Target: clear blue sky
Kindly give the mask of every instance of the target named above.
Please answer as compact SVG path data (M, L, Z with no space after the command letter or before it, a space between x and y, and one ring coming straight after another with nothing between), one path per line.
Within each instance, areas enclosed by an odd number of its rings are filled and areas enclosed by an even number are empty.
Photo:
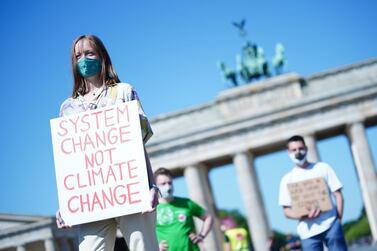
M4 0L0 5L1 84L3 92L0 130L1 144L1 157L0 212L27 214L53 215L58 207L50 136L49 119L56 117L61 103L71 92L72 84L70 64L70 49L72 40L79 35L91 33L101 37L109 51L116 69L122 80L133 84L139 93L146 111L150 117L211 101L220 91L228 87L222 80L215 64L219 59L233 67L242 42L231 22L246 18L249 39L263 47L267 58L272 58L276 42L282 42L285 46L289 63L286 70L306 76L331 68L349 64L377 56L376 1L201 1L197 0L187 1L96 1L92 0L72 1L20 1ZM345 187L344 191L346 203L345 220L355 219L359 214L362 204L359 188L346 138L342 136L319 142L319 150L322 159L334 166ZM278 184L281 176L292 167L285 152L279 152L256 159L256 165L271 226L276 229L294 231L295 223L284 218L277 204ZM215 169L210 174L218 208L238 208L244 212L232 166ZM377 155L377 130L375 126L367 131L375 160ZM176 185L177 195L187 195L184 179L178 179Z

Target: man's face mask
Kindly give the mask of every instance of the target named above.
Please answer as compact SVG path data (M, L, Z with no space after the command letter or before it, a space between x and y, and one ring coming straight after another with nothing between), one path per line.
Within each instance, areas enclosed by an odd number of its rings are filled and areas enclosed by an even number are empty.
M165 199L169 199L173 198L173 196L174 188L172 184L170 185L171 184L166 184L162 186L158 186L159 189L161 193L161 197Z
M301 166L306 162L307 158L307 150L300 150L296 153L290 153L289 156L293 163L297 165Z

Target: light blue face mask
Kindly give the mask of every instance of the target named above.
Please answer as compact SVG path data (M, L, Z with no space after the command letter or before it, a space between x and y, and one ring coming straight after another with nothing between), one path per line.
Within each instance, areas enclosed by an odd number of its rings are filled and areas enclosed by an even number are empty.
M99 59L94 59L83 57L85 58L81 58L77 63L77 69L82 77L85 78L91 77L94 76L100 72L101 68L101 63Z
M163 186L158 186L161 194L161 197L165 199L172 199L173 197L174 188L173 185L165 185Z

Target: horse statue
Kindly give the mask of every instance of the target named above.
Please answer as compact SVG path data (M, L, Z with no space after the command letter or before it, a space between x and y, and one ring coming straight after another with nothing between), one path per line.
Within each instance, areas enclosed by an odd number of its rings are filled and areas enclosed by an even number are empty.
M232 86L238 86L237 75L235 71L226 66L227 65L223 62L221 61L217 63L219 69L221 70L222 74L223 77L225 81L229 81L228 80L234 85Z
M275 47L275 54L272 60L274 69L277 76L283 73L283 68L287 63L285 56L285 49L282 43L277 43Z
M253 77L247 66L244 63L240 54L237 54L236 57L236 67L237 71L244 82L247 83L251 82L251 81Z
M255 79L258 79L263 76L266 77L270 76L268 69L268 64L266 59L264 55L264 50L260 47L255 44L252 44L248 41L242 49L242 56L237 61L238 69L241 70L240 73L245 82L250 82Z

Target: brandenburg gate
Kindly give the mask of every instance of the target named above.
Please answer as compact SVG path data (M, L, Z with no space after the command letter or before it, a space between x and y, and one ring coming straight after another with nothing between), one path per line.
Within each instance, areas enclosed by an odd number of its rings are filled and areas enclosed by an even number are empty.
M304 78L294 73L290 73L254 83L237 87L220 92L213 101L191 108L158 116L151 121L155 134L146 146L154 168L163 167L169 168L177 176L184 176L188 187L190 197L215 215L215 206L208 175L209 170L225 164L233 163L236 173L240 192L246 209L248 222L255 251L265 251L271 232L259 186L254 164L254 159L259 156L285 148L285 141L294 134L303 135L309 148L309 161L319 161L316 145L317 140L343 134L347 136L354 161L364 204L374 240L377 241L377 176L366 134L366 127L377 125L377 58L327 71ZM205 240L206 250L221 250L222 237L217 223L215 229Z

